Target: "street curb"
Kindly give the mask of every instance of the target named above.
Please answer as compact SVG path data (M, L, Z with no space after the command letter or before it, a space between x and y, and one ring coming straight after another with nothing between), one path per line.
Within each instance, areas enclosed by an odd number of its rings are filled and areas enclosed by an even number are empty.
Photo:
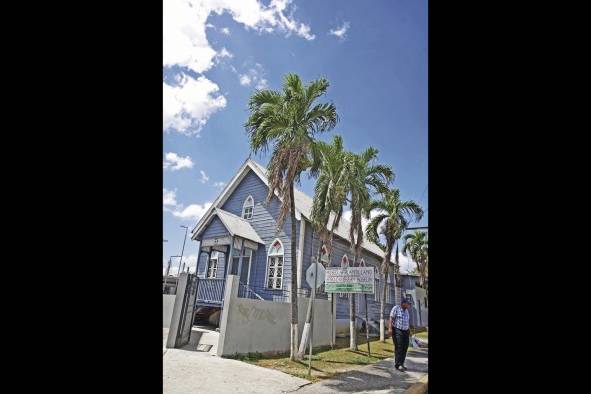
M402 393L405 394L423 394L427 392L428 386L428 374L427 374L421 378L418 382L412 385L406 390Z

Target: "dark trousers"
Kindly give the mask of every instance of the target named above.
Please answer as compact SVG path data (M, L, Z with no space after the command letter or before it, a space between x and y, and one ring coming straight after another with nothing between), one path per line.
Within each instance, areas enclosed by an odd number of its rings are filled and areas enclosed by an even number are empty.
M393 341L395 349L395 365L400 366L404 365L404 362L406 357L407 351L409 344L409 330L402 330L394 327L394 332L392 336Z

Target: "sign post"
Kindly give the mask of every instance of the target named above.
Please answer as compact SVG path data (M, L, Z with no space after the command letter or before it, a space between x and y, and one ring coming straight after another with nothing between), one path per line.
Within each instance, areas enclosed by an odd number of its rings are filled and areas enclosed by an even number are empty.
M360 267L331 267L326 269L325 278L325 291L328 293L352 293L351 296L358 293L364 294L365 303L366 325L366 336L368 348L368 356L371 357L369 338L369 325L367 305L367 294L374 293L375 275L374 267L368 267L362 266Z
M310 304L311 312L310 326L309 343L309 356L308 375L311 376L311 364L312 354L314 313L314 304L316 293L316 288L321 285L324 280L325 274L325 270L324 266L316 262L313 262L306 272L306 280L312 289L311 300L311 306Z

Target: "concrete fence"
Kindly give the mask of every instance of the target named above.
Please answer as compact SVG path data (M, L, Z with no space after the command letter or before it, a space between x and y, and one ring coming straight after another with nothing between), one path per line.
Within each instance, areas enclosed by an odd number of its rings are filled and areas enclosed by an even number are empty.
M170 326L174 305L176 295L163 294L163 328L169 328Z
M239 278L234 275L228 275L226 283L225 297L220 324L220 333L217 351L218 356L229 356L237 354L258 353L274 353L289 352L290 345L291 303L264 301L238 297ZM335 315L335 309L331 310L331 300L316 299L314 306L313 341L314 346L328 346L335 337L335 324L330 324ZM309 298L298 298L298 326L300 339L304 325Z

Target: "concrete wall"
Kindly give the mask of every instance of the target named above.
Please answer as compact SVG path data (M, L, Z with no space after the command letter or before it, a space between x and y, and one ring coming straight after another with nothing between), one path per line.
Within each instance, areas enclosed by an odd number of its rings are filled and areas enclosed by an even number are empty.
M218 356L227 356L236 354L276 352L289 352L290 344L290 318L291 304L287 302L278 302L255 300L237 297L238 285L238 277L229 274L226 285L226 296L220 324L220 334L218 346ZM335 331L331 332L331 306L331 301L317 299L315 303L313 340L314 346L328 346ZM299 335L300 339L304 324L308 302L308 298L298 298Z
M427 302L427 307L425 307L425 300L427 297L426 291L420 287L416 286L415 289L415 295L417 311L418 311L418 301L420 301L421 305L420 315L419 326L424 327L428 326L428 299Z
M176 295L172 295L164 294L163 297L163 328L169 328L173 311L174 304Z

